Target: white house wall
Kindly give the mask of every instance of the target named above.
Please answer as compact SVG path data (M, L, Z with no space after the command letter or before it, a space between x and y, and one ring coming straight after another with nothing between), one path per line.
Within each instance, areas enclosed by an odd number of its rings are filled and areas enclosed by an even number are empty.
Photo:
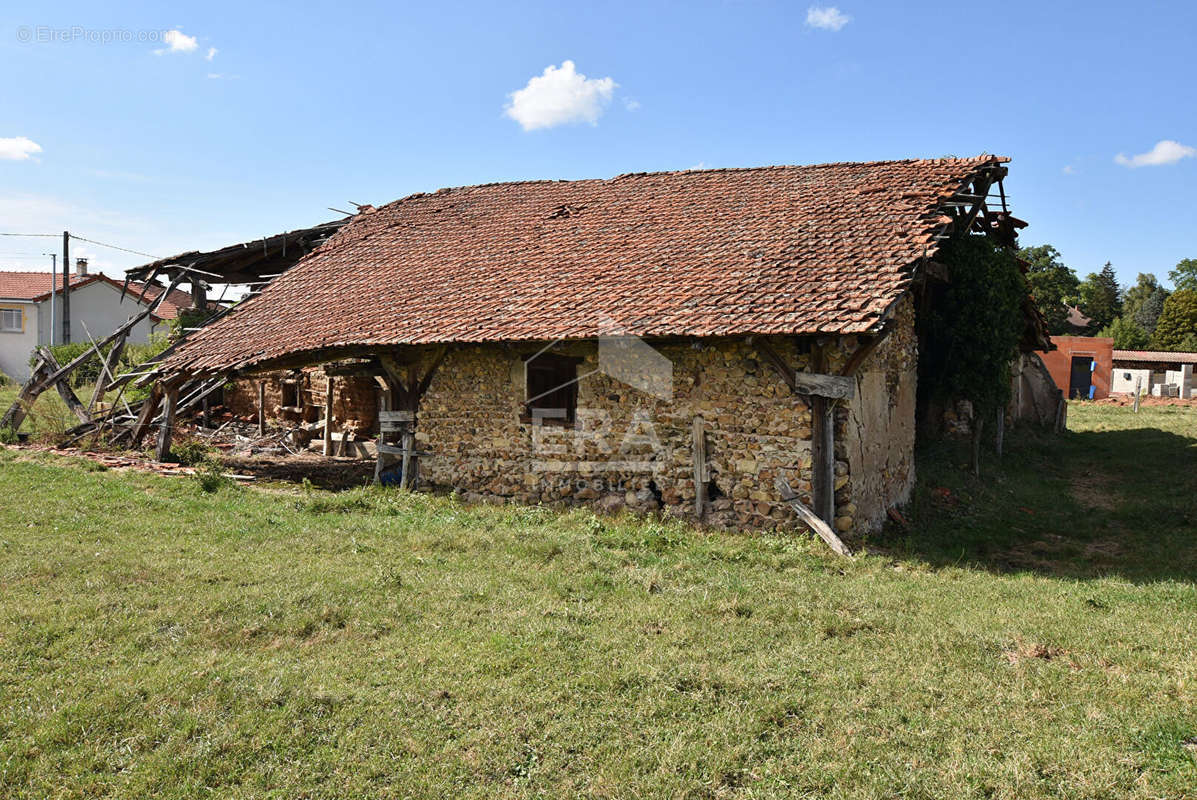
M38 309L36 305L26 302L0 300L0 308L12 309L19 308L24 312L24 329L21 333L9 332L0 332L0 371L11 378L20 381L26 380L30 375L29 358L37 343L38 321Z
M71 338L73 342L88 342L88 332L96 341L103 338L144 308L136 300L136 294L126 294L122 302L120 289L104 281L96 281L71 291ZM165 329L165 323L155 328L148 318L134 326L128 341L132 343L147 343L152 332ZM49 299L38 304L43 311L38 329L38 343L50 344ZM55 311L56 325L61 326L61 296L56 296L57 307ZM61 328L57 327L54 333L55 343L61 343Z

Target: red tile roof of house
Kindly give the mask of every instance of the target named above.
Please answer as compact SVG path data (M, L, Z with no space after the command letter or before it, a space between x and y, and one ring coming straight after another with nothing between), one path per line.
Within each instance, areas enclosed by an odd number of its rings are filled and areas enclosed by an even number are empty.
M940 204L983 170L1008 160L988 155L981 157L632 174L604 180L518 182L464 187L410 196L377 209L364 208L346 227L226 318L189 338L164 365L168 371L225 370L297 354L345 347L460 342L527 341L595 337L604 324L638 336L857 333L875 329L908 286L915 263L936 251L936 232L949 222Z
M42 302L50 297L52 273L48 272L12 272L0 271L0 299L21 300L29 302ZM158 307L152 316L158 320L175 319L180 311L193 305L191 295L176 288ZM71 274L70 283L72 297L80 287L102 280L120 291L124 284L99 272L86 275ZM126 294L126 300L136 301L147 284L131 281ZM152 302L166 288L151 283L145 293L145 304ZM60 294L62 276L58 273L54 287L55 292Z
M33 302L46 298L50 294L52 277L57 278L53 288L61 292L62 278L60 273L54 275L50 272L28 271L0 271L0 299L22 300ZM72 289L95 276L84 276L72 275L70 281Z
M1127 350L1113 350L1113 361L1142 362L1164 362L1182 364L1190 363L1197 364L1197 352L1149 351Z

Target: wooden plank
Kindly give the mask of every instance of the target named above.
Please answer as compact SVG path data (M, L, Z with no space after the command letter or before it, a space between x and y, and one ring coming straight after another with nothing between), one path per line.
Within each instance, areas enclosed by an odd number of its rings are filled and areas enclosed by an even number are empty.
M159 428L155 457L158 462L169 460L175 417L176 407L178 399L179 389L177 385L172 385L165 390L165 407L162 422Z
M834 484L835 480L834 465L834 403L826 397L814 396L811 403L812 427L812 497L815 512L829 525L834 523L835 507Z
M28 412L44 388L43 384L44 378L50 374L49 368L44 358L40 354L30 377L22 387L13 403L6 412L0 423L0 429L11 429L14 433L19 429Z
M1139 412L1141 397L1142 377L1140 374L1136 379L1134 394L1134 398L1133 409L1136 414Z
M127 333L118 338L113 344L107 357L103 360L101 369L88 408L93 410L98 403L102 402L109 385L114 379L117 366L127 341ZM98 347L96 349L97 355L102 355Z
M707 503L707 485L709 478L706 450L705 421L701 416L696 416L693 421L692 428L693 472L695 487L695 513L699 520L703 517Z
M402 434L401 441L402 452L401 459L401 473L400 488L405 489L415 489L414 481L412 480L413 452L414 438L411 431L406 431Z
M1004 406L998 408L996 420L995 449L997 455L999 458L1003 455L1005 427L1005 417L1006 411Z
M789 366L781 356L763 339L752 340L752 346L765 357L794 393L838 399L851 399L855 392L855 380L849 377L834 375L820 374L821 367L812 372L798 372Z
M259 379L257 389L257 424L259 437L265 436L266 429L265 422L265 382Z
M68 408L82 424L87 424L91 422L91 418L86 408L77 397L65 377L57 381L54 386ZM39 346L37 350L40 356L46 363L52 371L59 371L59 366L51 351L47 348Z
M131 446L135 449L139 447L155 415L163 397L162 383L156 383L151 391L151 393L143 403L139 416L131 431Z
M332 425L335 390L335 377L329 376L327 380L324 410L323 455L327 457L331 455L332 451Z
M852 556L851 551L836 534L833 529L814 512L803 504L783 476L778 476L775 485L781 495L782 500L790 505L804 522L836 553L848 557Z

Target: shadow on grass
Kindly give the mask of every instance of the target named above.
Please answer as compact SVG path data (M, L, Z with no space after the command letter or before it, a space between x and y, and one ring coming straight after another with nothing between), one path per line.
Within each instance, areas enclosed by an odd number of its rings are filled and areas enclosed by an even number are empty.
M968 472L966 443L944 440L921 447L918 456L919 479L907 514L909 530L891 523L874 543L885 550L938 565L969 565L997 572L1027 572L1077 578L1115 576L1139 583L1166 580L1197 582L1197 439L1154 428L1068 432L1058 437L1025 429L1007 439L1006 455L1000 460L992 452L984 453L980 478Z

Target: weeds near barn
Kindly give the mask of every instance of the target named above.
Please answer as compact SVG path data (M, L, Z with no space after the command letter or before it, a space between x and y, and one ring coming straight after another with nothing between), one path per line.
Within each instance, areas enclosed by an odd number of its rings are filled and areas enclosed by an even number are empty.
M985 461L981 481L965 474L966 446L924 452L920 489L910 513L916 533L890 529L871 544L888 554L840 560L808 536L708 534L670 523L535 508L468 506L443 498L372 489L204 492L193 480L80 468L81 461L16 450L0 450L0 683L0 796L81 796L662 797L1185 797L1197 783L1197 644L1193 525L1168 517L1192 501L1197 411L1141 412L1079 404L1069 409L1073 433L1059 441L1012 434L1004 462ZM1157 510L1151 525L1130 524L1148 506Z

